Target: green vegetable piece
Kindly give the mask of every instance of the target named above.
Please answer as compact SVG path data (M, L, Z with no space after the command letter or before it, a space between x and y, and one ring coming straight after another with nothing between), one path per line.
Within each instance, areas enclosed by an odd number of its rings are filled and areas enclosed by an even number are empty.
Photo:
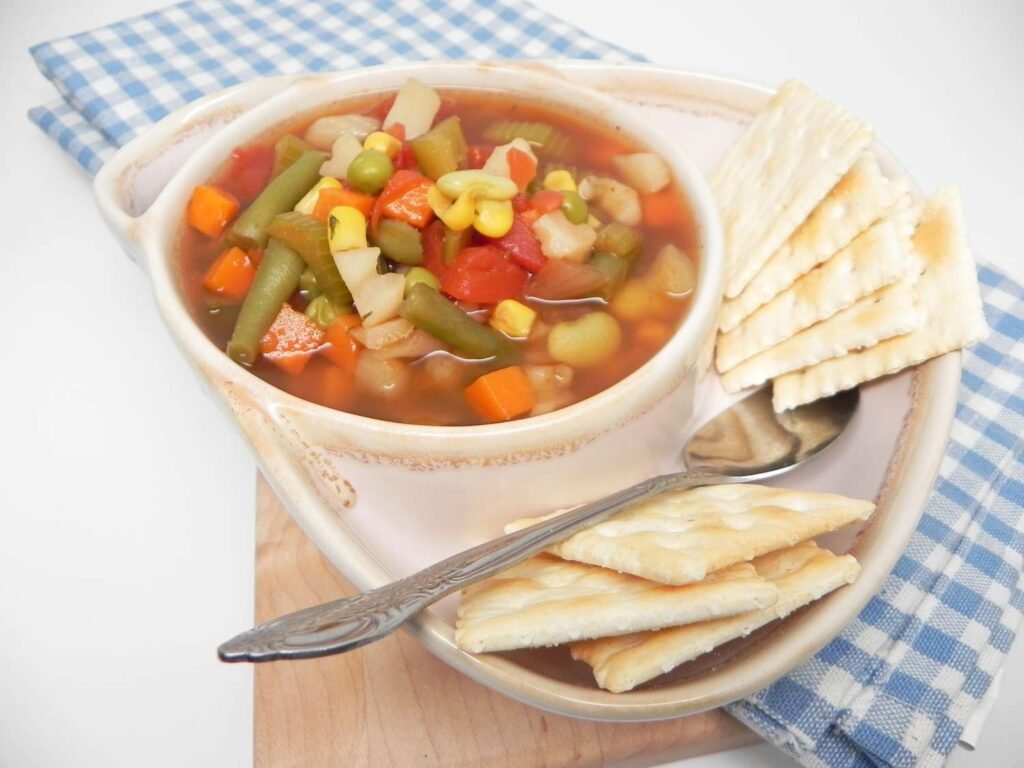
M561 192L563 197L562 210L566 218L573 224L584 224L588 220L589 214L589 209L587 204L579 194L574 191L565 190Z
M594 245L594 251L603 251L612 253L630 262L636 259L643 247L643 236L640 231L632 227L616 222L611 222L603 227L598 233Z
M418 284L424 284L436 291L440 291L440 280L434 273L427 269L422 267L413 267L406 273L405 280L405 296L408 296L412 288Z
M516 138L522 138L529 142L537 154L548 158L569 159L573 154L572 140L566 133L547 123L526 121L503 120L490 124L483 133L485 139L496 144L506 144Z
M272 176L275 177L291 165L305 152L315 150L312 146L294 135L286 134L275 143L274 152L274 163Z
M376 234L372 236L372 244L380 249L383 256L396 262L411 265L422 264L424 256L421 231L405 222L387 218L383 218L379 221Z
M411 287L400 308L400 315L414 325L471 359L499 358L503 360L512 357L513 349L507 340L488 326L476 322L471 317L445 298L436 290L421 282Z
M339 272L329 247L327 227L324 223L308 215L299 212L289 211L274 218L267 229L271 236L280 240L299 253L314 273L317 284L324 295L339 307L352 303L352 297Z
M324 153L317 151L306 151L268 185L239 217L232 227L227 238L230 243L246 250L264 246L267 241L267 228L276 215L291 210L319 179L319 169L325 158Z
M344 314L345 309L335 306L325 295L321 295L314 298L307 306L305 312L305 316L317 323L320 327L325 329L333 323L340 315Z
M307 266L300 277L299 288L300 296L308 302L323 294L317 283L315 275L311 268Z
M354 189L365 194L378 194L384 187L395 171L392 162L384 152L372 149L363 149L351 162L347 171L347 180Z
M446 266L451 266L460 251L470 246L473 234L473 228L469 227L463 230L455 230L445 227L443 242L442 253L443 261Z
M230 340L227 346L227 353L232 360L243 365L250 366L254 364L259 354L259 343L274 321L282 306L296 290L306 265L303 259L294 250L275 239L270 239L253 281L252 285L243 302Z
M418 164L424 175L435 181L445 174L457 170L462 162L466 159L468 148L458 116L453 115L438 124L428 132L410 141L410 146Z
M607 283L594 294L610 301L611 296L620 288L627 276L629 269L629 262L610 252L595 252L589 260L588 265L598 270L607 276Z

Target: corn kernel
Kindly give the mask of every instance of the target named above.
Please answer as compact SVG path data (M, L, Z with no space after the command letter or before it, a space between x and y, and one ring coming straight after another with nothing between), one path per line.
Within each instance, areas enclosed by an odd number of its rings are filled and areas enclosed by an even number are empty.
M401 142L393 136L387 133L380 131L376 131L367 135L363 145L363 149L373 149L382 152L390 158L394 158L401 150L402 146Z
M514 210L511 201L478 200L476 204L476 211L473 221L473 225L476 230L487 237L494 238L500 238L507 234L512 227L514 216Z
M437 186L428 187L427 198L428 204L441 221L450 229L457 231L465 230L473 224L475 212L475 201L472 192L463 192L453 201L446 196Z
M312 215L316 205L321 190L339 188L343 185L337 179L328 176L323 178L310 189L295 206L294 210L308 215Z
M519 191L515 183L509 178L500 176L480 170L465 170L455 171L442 175L437 181L437 187L445 195L450 198L456 198L467 192L471 192L476 199L497 200L511 200Z
M544 178L543 185L545 189L557 191L577 191L577 186L571 174L566 169L550 171Z
M365 216L358 209L348 206L337 206L330 210L328 218L328 232L329 244L331 255L355 249L366 248L367 244L366 228L367 224Z
M497 304L489 321L490 325L497 330L513 338L525 338L529 336L537 315L533 309L513 299L506 299Z

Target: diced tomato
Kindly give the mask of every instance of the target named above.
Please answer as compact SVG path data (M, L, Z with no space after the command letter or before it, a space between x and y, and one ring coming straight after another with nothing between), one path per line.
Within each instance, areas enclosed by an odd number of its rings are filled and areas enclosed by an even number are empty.
M424 228L433 218L433 212L427 201L427 192L432 183L429 179L416 172L407 170L399 170L394 173L378 197L371 215L371 230L375 232L381 216L404 221L417 228Z
M530 206L524 194L520 192L512 199L513 209L515 213L522 213L530 208Z
M387 128L385 132L399 141L404 143L406 139L406 132L404 124L396 122Z
M532 226L518 214L514 217L512 226L507 234L502 237L492 241L512 262L532 272L539 270L547 260L541 249L540 243L533 230Z
M434 221L424 230L422 239L424 258L423 266L435 274L441 281L450 269L444 262L443 253L445 227L441 221Z
M465 248L458 255L452 265L441 278L442 290L454 298L481 304L495 304L505 299L521 297L527 278L527 272L507 259L501 250L491 244L486 246Z
M467 159L468 167L472 169L481 169L495 148L493 145L473 145L468 148Z
M268 183L272 170L274 158L274 148L264 144L236 148L231 156L231 161L224 182L233 193L245 200L255 199Z
M298 375L303 371L311 358L323 345L325 333L317 324L293 308L288 304L284 304L270 328L260 342L260 351L263 357L291 375Z
M556 210L560 209L563 203L563 197L560 191L544 189L537 192L531 197L529 201L531 207L542 215Z
M396 170L418 170L418 165L411 144L405 143L400 151L393 161Z

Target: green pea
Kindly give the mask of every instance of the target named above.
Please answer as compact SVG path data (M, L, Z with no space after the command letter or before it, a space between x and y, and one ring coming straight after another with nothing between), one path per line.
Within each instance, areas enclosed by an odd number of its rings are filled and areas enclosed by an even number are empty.
M382 151L367 149L360 152L351 162L347 171L347 179L350 185L359 192L370 194L377 194L382 190L394 172L394 168L390 159Z
M589 210L587 204L577 192L566 190L562 192L563 199L562 210L566 218L573 224L583 224L588 220L589 214Z
M416 266L410 269L405 276L405 294L407 295L415 285L421 283L427 285L435 290L440 290L440 282L437 276L432 272L425 268Z
M337 317L342 314L342 310L337 307L325 295L321 295L314 298L307 306L305 312L306 317L314 321L321 327L325 329L332 324Z
M322 293L316 280L315 274L311 268L306 267L299 280L299 287L300 295L308 302L321 295Z

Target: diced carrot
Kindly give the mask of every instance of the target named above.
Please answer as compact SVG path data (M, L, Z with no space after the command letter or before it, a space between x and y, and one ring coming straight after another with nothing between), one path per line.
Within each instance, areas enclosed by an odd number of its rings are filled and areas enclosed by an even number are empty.
M422 229L432 220L434 214L427 201L427 193L432 183L429 179L413 171L399 170L391 177L378 197L372 211L370 223L371 231L376 232L377 225L381 216L400 220Z
M217 187L210 185L200 185L195 188L187 208L187 221L189 225L206 235L213 238L220 237L228 223L232 220L239 210L239 202L233 195Z
M530 412L535 404L535 393L528 377L520 366L512 366L484 374L464 390L464 396L471 407L484 419L490 422L507 421Z
M533 195L529 201L531 207L541 215L558 210L562 207L564 199L560 191L552 190L540 190Z
M213 263L206 272L203 279L203 285L209 291L220 296L235 300L240 300L244 298L250 287L256 272L256 265L246 252L237 247L232 247L221 254Z
M360 317L355 313L338 317L326 330L325 337L326 345L321 349L321 353L337 367L351 377L354 373L360 349L358 342L348 333L349 329L360 325Z
M490 155L494 149L494 145L473 145L468 148L467 159L467 164L470 169L479 169L483 167Z
M509 168L510 177L520 190L524 190L529 183L533 180L537 172L537 163L529 155L522 151L513 147L508 150L507 157L507 161Z
M611 140L598 140L596 141L588 142L586 146L586 152L589 162L601 170L612 168L613 163L613 158L618 155L624 154L628 151L619 143Z
M344 188L326 188L320 190L313 213L314 218L327 223L331 209L338 206L347 206L355 208L368 218L372 210L375 202L375 197Z
M656 193L641 196L641 201L643 222L648 226L654 228L662 228L672 226L678 222L680 215L680 208L677 196L671 189Z
M260 342L261 355L291 375L298 375L303 371L314 354L324 345L325 332L317 324L287 304L283 304L281 309L270 328Z

